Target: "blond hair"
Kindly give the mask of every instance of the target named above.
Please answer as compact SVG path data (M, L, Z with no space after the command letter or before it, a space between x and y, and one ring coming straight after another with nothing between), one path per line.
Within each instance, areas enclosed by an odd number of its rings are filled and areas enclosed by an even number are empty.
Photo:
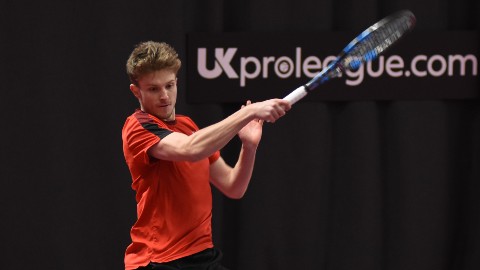
M127 61L126 68L127 73L131 82L132 83L138 86L138 81L142 76L155 71L166 69L170 70L177 74L181 66L181 62L175 49L168 44L163 42L146 41L135 46Z

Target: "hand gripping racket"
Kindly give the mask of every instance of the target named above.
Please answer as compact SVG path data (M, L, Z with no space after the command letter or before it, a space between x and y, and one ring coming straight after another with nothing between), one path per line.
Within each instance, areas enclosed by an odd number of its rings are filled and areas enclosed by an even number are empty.
M288 100L292 105L304 97L319 85L324 83L329 80L338 77L347 70L357 70L363 63L374 60L388 48L399 40L403 36L414 28L416 21L414 14L408 10L402 10L386 17L368 28L360 34L345 47L340 53L335 60L314 77L307 83L297 88L283 99Z

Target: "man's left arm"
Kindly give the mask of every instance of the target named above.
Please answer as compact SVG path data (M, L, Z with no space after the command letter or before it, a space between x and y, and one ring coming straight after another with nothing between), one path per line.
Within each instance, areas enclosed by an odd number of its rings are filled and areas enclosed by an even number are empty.
M221 158L210 165L210 177L212 184L228 197L236 199L242 198L248 187L252 174L254 166L257 148L261 139L263 121L257 120L253 120L241 129L238 135L242 142L242 147L240 151L239 157L237 162L233 168L231 167Z

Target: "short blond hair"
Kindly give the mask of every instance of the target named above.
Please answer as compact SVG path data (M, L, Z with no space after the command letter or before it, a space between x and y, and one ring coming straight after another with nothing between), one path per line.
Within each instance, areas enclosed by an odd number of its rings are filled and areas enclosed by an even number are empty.
M163 42L146 41L135 46L127 61L126 68L127 73L131 82L132 83L138 86L138 80L143 76L149 73L164 69L172 70L176 75L181 67L181 62L175 49L167 43Z

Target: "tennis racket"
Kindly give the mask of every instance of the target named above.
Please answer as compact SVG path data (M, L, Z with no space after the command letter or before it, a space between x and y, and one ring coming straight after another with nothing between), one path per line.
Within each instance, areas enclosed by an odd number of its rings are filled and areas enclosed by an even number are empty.
M314 77L307 83L297 88L283 99L288 100L292 105L307 95L311 91L331 79L340 77L346 70L355 70L359 68L361 64L374 60L387 49L394 44L414 28L416 21L414 14L408 10L402 10L386 17L368 28L351 41L340 53L335 60Z

